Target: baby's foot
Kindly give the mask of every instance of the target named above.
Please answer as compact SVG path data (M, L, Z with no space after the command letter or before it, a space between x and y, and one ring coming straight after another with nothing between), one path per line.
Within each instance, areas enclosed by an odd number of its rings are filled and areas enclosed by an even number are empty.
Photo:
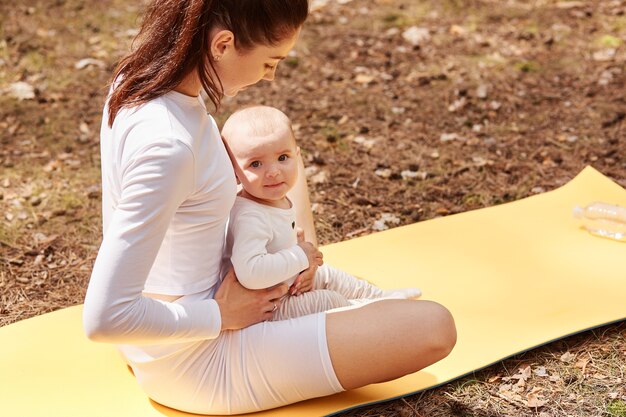
M420 297L422 294L421 290L417 288L401 288L399 289L383 290L383 297L389 298L404 299L414 299Z

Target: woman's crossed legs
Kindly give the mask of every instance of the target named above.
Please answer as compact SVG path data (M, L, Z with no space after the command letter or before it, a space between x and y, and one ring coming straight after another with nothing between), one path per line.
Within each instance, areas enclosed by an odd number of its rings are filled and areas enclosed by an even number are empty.
M371 384L392 380L422 369L442 359L448 355L456 343L456 331L453 319L448 310L435 302L407 300L383 300L364 305L359 308L327 313L326 332L329 352L336 375L342 386L347 390Z
M283 321L259 323L241 330L225 331L216 339L186 344L178 351L161 358L133 363L136 377L146 392L157 402L189 412L216 414L236 414L277 407L299 401L398 378L417 371L445 357L454 346L456 335L453 321L448 311L440 305L430 301L396 300L385 299L371 303Z

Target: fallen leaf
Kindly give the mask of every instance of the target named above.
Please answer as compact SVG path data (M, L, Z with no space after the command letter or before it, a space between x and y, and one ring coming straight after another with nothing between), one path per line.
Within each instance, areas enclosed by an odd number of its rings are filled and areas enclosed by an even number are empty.
M29 100L35 98L35 92L33 86L23 81L13 83L8 86L8 91L11 96L20 100Z
M449 33L457 37L463 37L467 34L467 30L461 26L457 25L452 25L449 30Z
M465 107L467 103L467 99L465 97L461 97L460 99L455 100L452 104L448 106L448 111L451 112L455 112Z
M529 365L525 365L527 366L522 367L518 370L519 378L522 379L526 380L530 378L532 373L531 370L531 366Z
M310 177L314 175L318 172L319 172L319 167L314 165L313 165L305 167L304 173L306 177Z
M49 162L43 167L43 171L48 173L54 171L58 170L60 168L61 164L59 160L53 160Z
M419 171L403 170L401 173L401 177L406 180L407 179L417 178L421 180L425 180L427 178L428 174L428 173L423 171Z
M519 368L517 373L511 376L502 378L503 381L508 381L512 379L521 380L519 381L524 381L528 380L531 376L531 367L530 365L526 365Z
M133 28L129 29L121 33L121 36L124 37L129 37L131 38L137 36L139 33L139 29Z
M598 84L602 86L605 86L609 84L613 81L614 77L612 72L607 70L605 70L600 74L600 78L598 80Z
M352 140L356 143L361 145L365 148L367 149L371 149L375 144L376 143L376 139L368 139L362 136L357 136Z
M499 387L498 397L514 403L523 403L523 399L518 393L521 389L510 384L504 384Z
M38 233L34 235L35 245L40 249L44 249L50 246L54 241L58 239L59 235L57 235L47 236L41 233Z
M392 27L385 32L385 36L388 38L391 38L400 33L400 29L396 27Z
M375 175L385 179L390 177L392 173L391 169L387 168L381 168L383 169L378 169L375 171Z
M314 184L318 184L323 183L327 181L328 173L323 170L310 177L310 179Z
M574 365L577 368L581 369L581 373L584 374L588 363L589 363L590 359L590 358L586 357L588 358L582 358L578 359Z
M313 12L317 11L325 7L329 2L329 0L312 0L310 6L310 11Z
M368 84L374 81L375 77L371 75L363 74L358 74L355 78L355 82L361 84Z
M81 122L79 126L79 131L84 134L90 134L91 132L90 128L89 127L86 122Z
M34 265L38 265L42 264L45 257L44 255L40 254L38 255L37 255L34 261Z
M567 351L560 357L560 361L567 363L568 363L572 362L575 358L575 356L570 353L571 352Z
M402 35L403 38L414 46L419 46L430 39L430 35L429 30L425 28L421 28L413 26L403 32Z
M563 2L559 2L556 4L557 8L566 10L569 9L584 7L585 3L581 1L561 1Z
M461 140L463 138L456 133L443 133L442 135L441 133L440 140L441 142L445 142L457 140Z
M548 401L548 400L536 393L532 391L528 394L527 399L527 406L530 408L536 408L544 406Z
M483 99L487 98L488 94L488 89L487 85L483 84L482 84L478 86L476 90L476 97Z
M401 220L392 214L390 213L382 213L380 219L375 221L372 227L373 230L380 231L389 229L388 223L395 224L399 224Z
M97 185L94 185L87 188L87 197L90 199L97 199L101 197L101 187Z
M100 60L92 58L86 58L79 60L74 66L77 70L81 70L89 66L95 66L101 68L105 68L105 65L106 66L104 62Z
M47 30L40 28L38 28L35 32L36 35L40 37L45 38L53 37L56 35L56 31L52 30Z
M604 49L594 52L592 55L593 60L596 61L600 62L609 61L613 59L615 57L616 53L616 49L614 48L606 48L608 49Z
M499 391L502 392L511 391L512 388L512 384L503 384L499 386Z
M492 110L496 111L500 109L501 107L501 103L497 101L494 100L489 103L489 108Z
M472 160L477 167L482 167L486 165L490 165L490 161L481 156L474 156L473 155Z

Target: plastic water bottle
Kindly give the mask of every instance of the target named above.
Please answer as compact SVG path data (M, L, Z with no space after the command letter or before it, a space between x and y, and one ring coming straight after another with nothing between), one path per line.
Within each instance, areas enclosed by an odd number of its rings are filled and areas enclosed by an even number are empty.
M626 208L621 206L600 202L594 202L584 207L576 206L573 211L575 217L582 220L582 227L592 234L595 235L612 239L619 241L626 242Z

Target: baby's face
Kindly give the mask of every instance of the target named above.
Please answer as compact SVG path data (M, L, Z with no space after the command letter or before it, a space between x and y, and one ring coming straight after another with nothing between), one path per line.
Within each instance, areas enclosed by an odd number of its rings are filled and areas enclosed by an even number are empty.
M229 141L229 145L234 161L236 174L246 192L258 199L271 203L284 199L287 193L296 183L298 172L298 153L291 129L285 128L262 137L247 137Z

